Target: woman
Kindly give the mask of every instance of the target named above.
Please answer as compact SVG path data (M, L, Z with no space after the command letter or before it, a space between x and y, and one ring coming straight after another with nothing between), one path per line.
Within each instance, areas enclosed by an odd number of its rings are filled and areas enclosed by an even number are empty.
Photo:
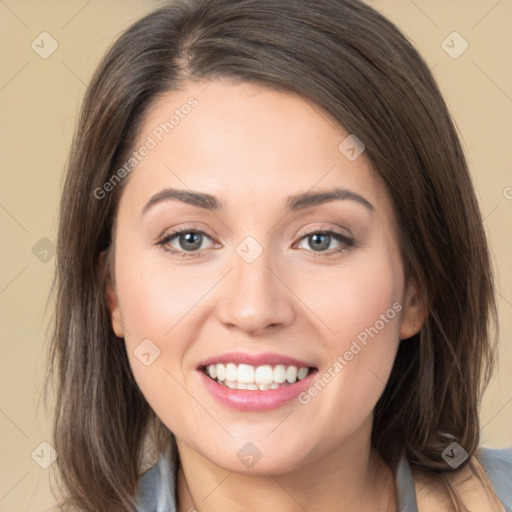
M90 511L345 510L507 510L511 505L512 452L479 449L478 403L492 370L494 344L489 333L496 314L487 242L464 156L446 106L424 61L391 23L361 1L182 0L170 3L136 23L119 38L100 65L87 92L72 149L62 201L58 249L56 327L51 356L57 378L58 407L54 442L67 503ZM152 446L159 460L146 472L142 465Z

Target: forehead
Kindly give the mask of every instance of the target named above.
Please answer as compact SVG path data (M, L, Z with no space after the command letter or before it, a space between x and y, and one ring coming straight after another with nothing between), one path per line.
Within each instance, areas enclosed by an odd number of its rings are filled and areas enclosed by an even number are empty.
M166 187L199 190L219 197L227 206L234 205L234 195L247 205L276 199L313 190L324 190L335 187L347 188L366 197L387 201L382 184L363 153L357 158L348 149L360 150L352 135L319 107L295 94L272 90L258 85L217 80L211 82L189 83L180 90L167 92L158 98L147 113L138 135L134 150L140 152L145 146L149 148L130 174L126 194L147 197Z

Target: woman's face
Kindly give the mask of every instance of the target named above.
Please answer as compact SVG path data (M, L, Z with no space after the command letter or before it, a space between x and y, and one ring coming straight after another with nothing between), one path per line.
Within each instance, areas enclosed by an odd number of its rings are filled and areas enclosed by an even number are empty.
M127 178L116 221L114 283L107 289L115 334L124 338L134 377L150 405L181 443L216 464L228 470L277 473L292 469L349 445L356 439L369 440L372 412L390 374L400 339L410 337L419 323L418 305L406 290L392 208L386 190L372 170L356 140L317 107L296 96L248 84L233 84L225 80L192 84L162 96L145 119L134 150L137 164ZM226 372L231 386L246 385L250 389L233 389L205 375L205 364L219 377Z

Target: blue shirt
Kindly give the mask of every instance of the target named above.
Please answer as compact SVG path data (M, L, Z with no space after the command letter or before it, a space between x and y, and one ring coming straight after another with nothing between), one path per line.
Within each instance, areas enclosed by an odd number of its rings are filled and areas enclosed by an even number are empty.
M154 465L140 477L137 512L176 512L176 502L175 489L177 474L177 467L168 454L163 454ZM477 458L487 474L496 494L507 512L512 512L512 447L507 449L496 449L480 448L477 452ZM402 457L396 472L396 481L399 512L418 512L412 473L408 461Z

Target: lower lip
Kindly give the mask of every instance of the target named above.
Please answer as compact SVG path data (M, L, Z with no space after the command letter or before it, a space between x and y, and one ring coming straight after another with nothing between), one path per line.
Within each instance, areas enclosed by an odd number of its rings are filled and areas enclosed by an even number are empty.
M198 370L204 384L211 395L220 403L225 406L236 409L246 411L262 411L275 409L294 399L302 392L310 386L313 378L317 370L312 371L308 376L301 380L294 383L279 388L260 391L252 390L242 390L232 389L219 384L208 376L202 371Z

